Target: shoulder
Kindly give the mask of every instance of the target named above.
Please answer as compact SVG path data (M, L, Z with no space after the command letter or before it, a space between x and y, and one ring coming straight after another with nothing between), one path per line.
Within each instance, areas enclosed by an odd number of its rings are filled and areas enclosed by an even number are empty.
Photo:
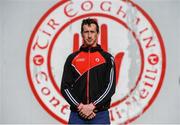
M77 52L74 52L68 55L67 60L65 61L71 62L76 56L76 54L77 56L80 51L75 51Z
M106 60L111 61L109 60L114 60L114 56L113 58L112 54L108 53L110 52L102 51L101 53Z

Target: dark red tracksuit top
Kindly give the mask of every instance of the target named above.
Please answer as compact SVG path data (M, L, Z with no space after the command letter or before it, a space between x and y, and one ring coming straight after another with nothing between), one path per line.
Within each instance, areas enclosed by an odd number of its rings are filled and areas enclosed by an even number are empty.
M73 111L77 111L77 107L80 103L87 104L92 103L96 106L96 111L100 111L107 110L110 106L111 98L112 96L115 92L115 85L116 81L115 76L116 76L115 71L115 66L114 59L112 55L104 51L103 50L100 45L98 45L95 47L90 48L81 46L80 50L69 55L65 63L61 85L61 92L62 94L66 100L70 105L70 109Z

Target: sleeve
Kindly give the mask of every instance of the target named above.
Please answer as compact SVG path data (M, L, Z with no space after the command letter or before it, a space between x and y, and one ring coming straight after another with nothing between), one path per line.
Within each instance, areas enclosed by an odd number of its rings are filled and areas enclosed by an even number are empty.
M115 67L114 58L112 57L111 56L107 63L106 81L105 86L99 93L95 98L95 102L94 100L93 103L96 107L100 107L105 105L104 104L108 101L112 99L111 98L115 92L116 84L116 80L115 75L116 77Z
M68 57L65 63L63 73L61 85L61 92L67 102L72 106L76 108L79 106L80 102L80 101L76 96L74 92L72 90L72 86L74 82L73 74L72 69L70 58Z

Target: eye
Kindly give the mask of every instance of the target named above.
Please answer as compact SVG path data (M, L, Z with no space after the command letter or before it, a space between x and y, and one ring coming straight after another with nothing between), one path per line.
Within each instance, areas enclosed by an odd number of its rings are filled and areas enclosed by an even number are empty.
M95 31L90 31L91 33L95 33Z
M88 33L90 31L85 31L82 33Z

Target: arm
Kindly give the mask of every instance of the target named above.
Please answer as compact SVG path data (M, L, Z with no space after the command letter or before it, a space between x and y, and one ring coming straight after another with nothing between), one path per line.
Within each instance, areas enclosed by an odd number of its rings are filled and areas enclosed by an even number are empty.
M115 65L113 57L110 57L110 60L109 58L107 62L107 66L106 81L104 89L103 87L102 89L96 97L94 101L93 102L93 103L96 107L100 107L104 105L107 101L109 101L115 92L116 82L115 75L116 77L115 66Z
M62 79L61 86L61 92L67 102L72 106L76 108L79 106L80 102L80 101L73 92L72 90L72 86L74 82L73 76L71 63L70 58L71 57L68 57L65 63L64 68Z

